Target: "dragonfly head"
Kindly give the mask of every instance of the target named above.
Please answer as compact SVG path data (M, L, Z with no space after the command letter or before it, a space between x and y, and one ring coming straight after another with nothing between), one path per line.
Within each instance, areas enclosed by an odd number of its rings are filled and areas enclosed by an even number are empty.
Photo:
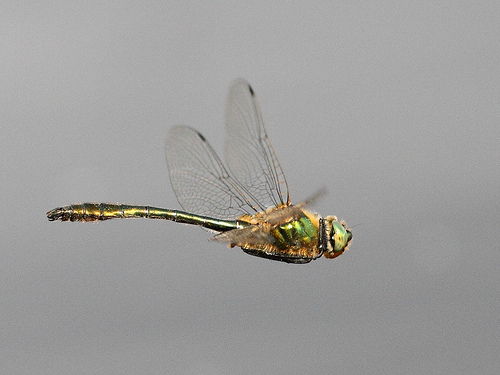
M347 228L345 221L338 221L336 216L327 216L325 219L325 228L327 239L327 248L323 255L327 258L334 258L342 254L349 246L352 239L352 234L351 230Z

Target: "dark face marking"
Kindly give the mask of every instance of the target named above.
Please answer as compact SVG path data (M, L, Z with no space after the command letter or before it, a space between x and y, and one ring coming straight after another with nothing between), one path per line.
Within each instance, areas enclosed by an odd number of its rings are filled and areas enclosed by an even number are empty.
M249 90L251 95L254 96L255 96L254 92L251 86L249 84L248 86Z
M329 239L329 242L332 249L335 249L335 243L334 232L332 229L332 234Z

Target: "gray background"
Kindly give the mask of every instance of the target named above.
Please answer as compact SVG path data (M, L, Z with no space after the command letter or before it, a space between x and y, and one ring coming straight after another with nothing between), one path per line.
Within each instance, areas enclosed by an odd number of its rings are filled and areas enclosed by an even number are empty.
M188 374L326 373L441 374L499 373L500 129L500 3L463 1L359 3L329 2L241 2L237 4L185 1L176 6L163 2L77 2L16 1L0 5L1 184L0 321L0 360L2 373L71 374L167 373ZM269 133L288 178L293 202L299 202L324 185L330 192L315 208L324 215L336 214L355 228L352 249L336 260L321 259L304 266L266 261L206 240L210 235L200 229L161 221L135 220L88 224L47 222L44 213L55 206L86 201L107 201L179 208L169 183L163 148L168 129L175 124L186 123L202 131L217 150L222 151L224 105L229 84L237 75L248 79L257 93Z

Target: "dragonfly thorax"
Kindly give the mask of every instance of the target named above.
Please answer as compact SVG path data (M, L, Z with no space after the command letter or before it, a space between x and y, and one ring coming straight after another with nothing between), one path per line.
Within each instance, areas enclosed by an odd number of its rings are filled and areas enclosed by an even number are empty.
M333 216L327 216L325 219L325 229L327 240L327 248L323 255L327 258L334 258L342 254L346 250L347 250L351 240L352 240L352 235L351 231L347 227L345 221L338 221L337 217Z

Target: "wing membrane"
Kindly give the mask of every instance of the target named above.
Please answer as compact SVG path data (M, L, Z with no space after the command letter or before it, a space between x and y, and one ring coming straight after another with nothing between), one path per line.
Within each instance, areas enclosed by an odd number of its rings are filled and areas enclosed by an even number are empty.
M230 172L225 167L213 149L199 132L187 126L175 126L169 133L166 145L166 155L173 189L181 206L189 212L224 219L234 219L244 214L252 215L273 206L286 206L290 205L287 183L283 172L266 132L258 104L251 86L245 80L239 79L233 82L229 92L226 110L226 159Z
M240 183L230 175L215 152L203 136L195 130L186 126L177 126L172 128L168 135L166 145L166 157L172 186L178 200L184 210L198 214L223 219L234 219L244 214L254 215L260 208L258 204Z
M274 206L290 204L287 181L266 132L259 107L252 88L244 79L237 79L232 84L229 92L226 110L226 137L225 154L227 164L232 174L258 202L261 210Z

